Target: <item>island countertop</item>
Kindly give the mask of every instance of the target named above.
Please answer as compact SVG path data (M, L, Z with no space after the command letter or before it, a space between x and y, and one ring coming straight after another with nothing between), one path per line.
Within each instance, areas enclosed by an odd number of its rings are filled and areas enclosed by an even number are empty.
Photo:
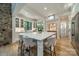
M36 40L43 40L55 34L55 32L44 32L40 33L34 32L29 33L25 32L24 33L20 33L19 35L26 36L32 38Z

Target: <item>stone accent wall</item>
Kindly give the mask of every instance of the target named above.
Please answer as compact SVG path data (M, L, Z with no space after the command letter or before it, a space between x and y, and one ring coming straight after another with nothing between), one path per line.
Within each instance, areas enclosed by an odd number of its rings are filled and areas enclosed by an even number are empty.
M9 3L0 3L0 45L8 42L11 42L12 38L12 15L11 12L12 14L11 9L11 4Z

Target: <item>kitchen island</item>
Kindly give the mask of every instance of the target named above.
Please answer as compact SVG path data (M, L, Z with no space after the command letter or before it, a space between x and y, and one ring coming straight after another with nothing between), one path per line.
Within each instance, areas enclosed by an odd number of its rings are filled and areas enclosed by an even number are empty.
M37 56L43 56L43 41L53 35L57 33L53 32L44 32L40 33L36 32L29 33L26 32L18 34L20 35L20 39L22 40L23 39L22 36L24 36L34 39L32 40L36 40L37 44Z

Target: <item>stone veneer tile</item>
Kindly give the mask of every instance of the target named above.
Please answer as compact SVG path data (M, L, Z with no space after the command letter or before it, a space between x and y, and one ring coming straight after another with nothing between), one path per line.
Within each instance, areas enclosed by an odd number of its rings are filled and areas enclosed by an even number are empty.
M12 14L11 9L11 4L9 3L0 3L0 44L6 43L7 42L11 42L12 38L12 15L11 12Z

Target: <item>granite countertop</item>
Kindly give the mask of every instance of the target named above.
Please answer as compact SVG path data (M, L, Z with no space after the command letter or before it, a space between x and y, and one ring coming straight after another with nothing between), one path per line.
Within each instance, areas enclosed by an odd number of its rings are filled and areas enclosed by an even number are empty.
M19 35L25 36L38 40L43 40L53 35L54 34L56 33L54 32L44 32L40 33L35 32L31 33L20 33Z

